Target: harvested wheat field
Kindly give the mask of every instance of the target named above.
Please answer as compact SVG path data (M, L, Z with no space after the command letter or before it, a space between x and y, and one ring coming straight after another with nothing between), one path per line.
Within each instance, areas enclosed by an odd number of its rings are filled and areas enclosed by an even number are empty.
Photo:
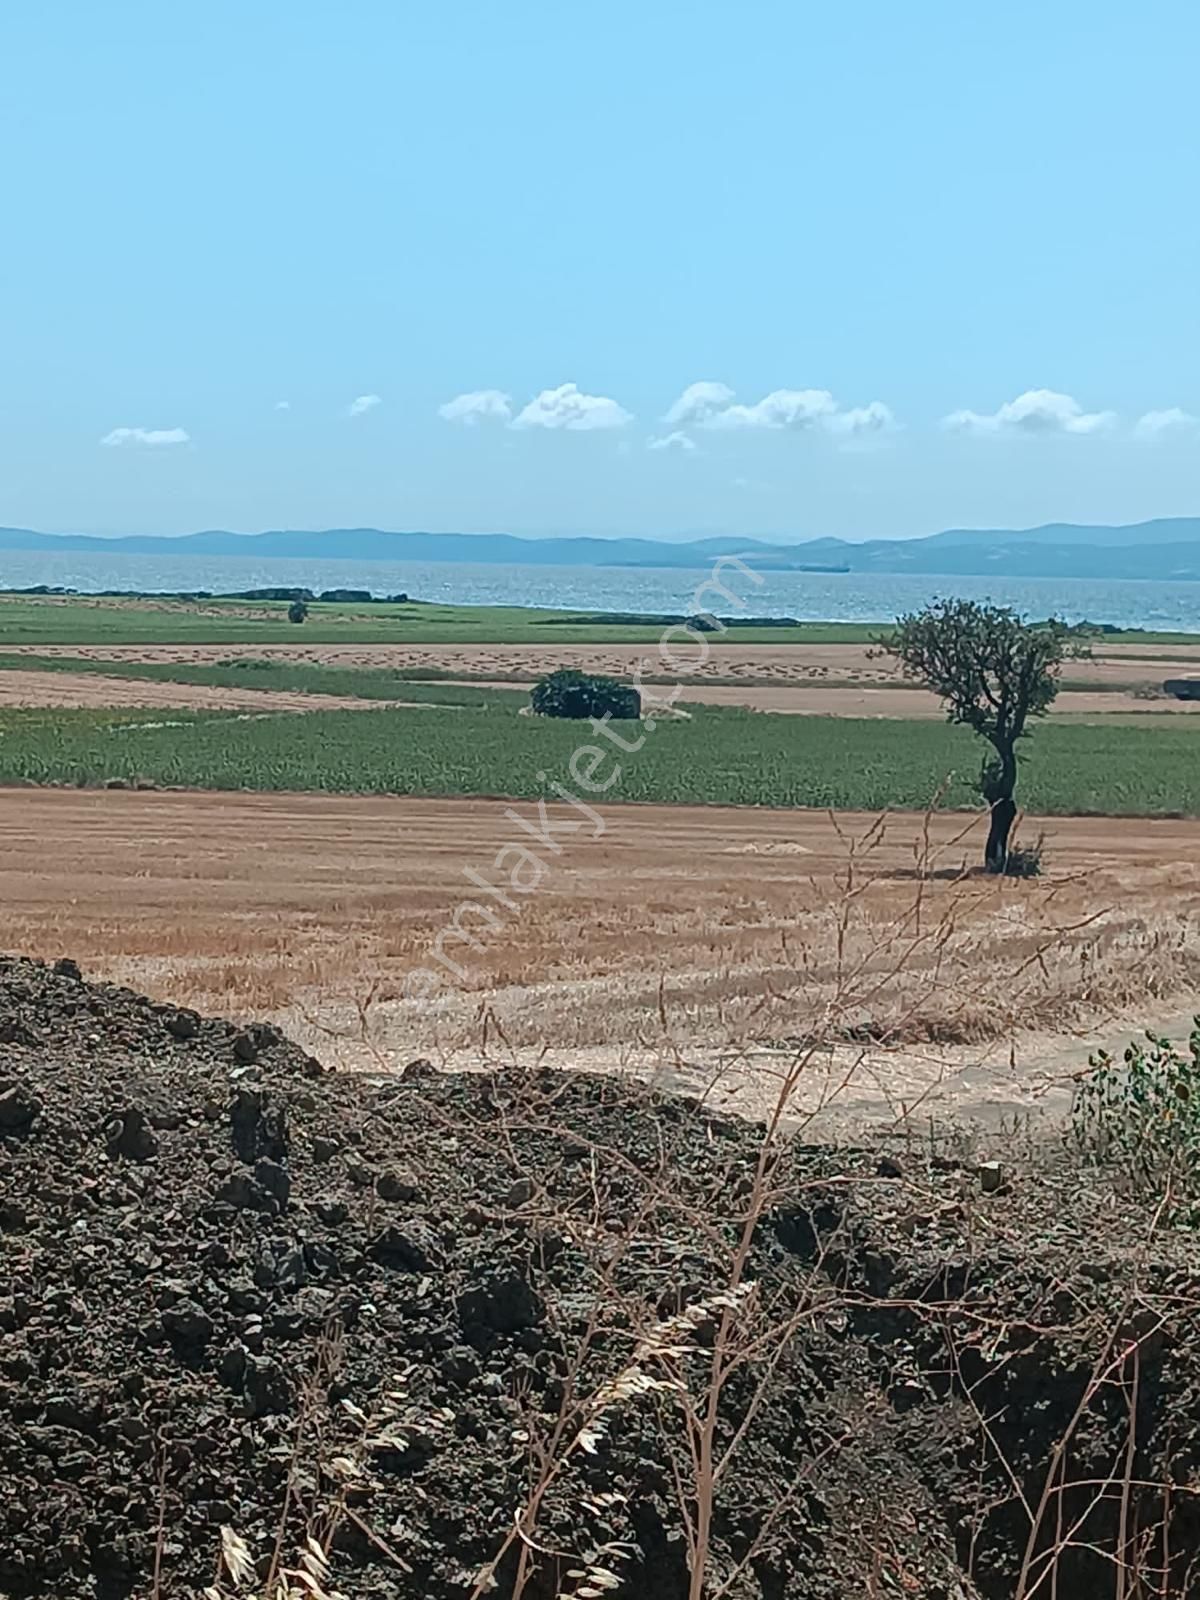
M783 1065L831 1031L843 1043L815 1054L796 1093L796 1113L835 1108L873 1116L942 1105L1022 1111L1061 1101L1064 1072L1085 1062L1090 1043L1151 1022L1185 1022L1200 982L1200 828L1182 821L1056 819L1046 824L1046 876L1026 883L972 874L981 846L983 821L957 815L932 819L710 808L607 807L596 825L570 809L489 801L19 790L0 793L0 881L7 947L50 958L67 951L97 975L196 1007L278 1022L328 1061L391 1068L419 1054L450 1066L513 1058L634 1072L750 1110L761 1109ZM1032 841L1041 825L1026 820L1021 836ZM437 975L412 985L417 968Z

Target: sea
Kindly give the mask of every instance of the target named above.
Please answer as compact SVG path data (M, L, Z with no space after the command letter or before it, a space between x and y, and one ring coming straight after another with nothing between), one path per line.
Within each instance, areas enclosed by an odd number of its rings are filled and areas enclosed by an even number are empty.
M696 598L709 570L606 567L267 559L110 553L104 551L0 552L0 590L50 584L89 593L106 590L227 592L267 586L304 586L316 591L348 586L380 595L404 591L414 599L450 603L632 612L685 612L701 608L727 615L786 615L802 620L884 623L939 596L959 596L1009 605L1030 618L1056 617L1150 630L1200 632L1200 583L1130 580L972 578L882 574L780 572L725 569L723 582L744 603L738 607L711 594Z

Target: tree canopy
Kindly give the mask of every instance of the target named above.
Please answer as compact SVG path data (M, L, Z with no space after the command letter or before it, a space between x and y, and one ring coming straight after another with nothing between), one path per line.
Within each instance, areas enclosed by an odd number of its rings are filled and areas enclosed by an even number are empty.
M1026 735L1029 719L1045 716L1058 691L1058 675L1063 661L1080 650L1070 627L1056 620L1035 624L1026 623L1013 609L964 599L938 600L919 611L901 616L886 648L898 658L908 675L919 679L944 701L949 721L970 727L1000 750Z

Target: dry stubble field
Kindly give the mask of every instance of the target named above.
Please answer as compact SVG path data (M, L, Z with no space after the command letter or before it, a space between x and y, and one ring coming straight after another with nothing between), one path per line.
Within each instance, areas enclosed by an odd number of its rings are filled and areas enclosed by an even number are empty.
M275 1019L325 1058L351 1065L400 1065L417 1054L460 1065L506 1054L646 1073L751 1109L762 1101L780 1064L831 1025L844 1043L813 1058L807 1108L828 1100L873 1113L926 1105L1017 1110L1036 1106L1050 1077L1085 1058L1087 1043L1110 1031L1185 1013L1200 977L1200 832L1192 822L1055 819L1047 824L1050 876L1031 884L960 874L978 856L981 822L968 817L866 816L712 808L608 807L600 838L560 837L541 885L471 949L445 946L469 973L427 1000L403 997L405 975L429 962L436 939L463 900L480 897L463 868L497 881L496 852L517 841L539 848L502 801L20 790L0 793L0 891L5 909L5 947L49 958L71 953L89 973L206 1010Z

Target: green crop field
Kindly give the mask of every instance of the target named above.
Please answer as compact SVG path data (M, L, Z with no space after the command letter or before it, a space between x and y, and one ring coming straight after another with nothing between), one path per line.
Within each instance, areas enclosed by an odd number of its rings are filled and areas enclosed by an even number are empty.
M395 709L314 712L304 716L72 711L7 711L0 714L0 783L100 785L114 780L193 788L529 797L552 796L555 781L580 792L568 769L575 750L596 740L586 725L518 716L511 696L489 696L480 705L434 711ZM686 721L619 725L623 739L644 743L627 755L606 744L610 757L594 773L606 800L880 809L925 807L946 783L944 805L977 805L969 783L979 766L980 746L968 733L936 722L773 717L709 706ZM1047 724L1027 746L1019 799L1028 810L1047 814L1200 815L1200 734L1189 720L1160 718L1153 727Z
M0 649L13 646L215 644L304 646L337 643L378 644L571 644L656 643L667 624L660 617L488 606L454 606L420 602L339 604L314 602L304 625L288 623L286 602L229 600L121 599L93 597L43 598L0 594ZM808 622L786 627L739 626L707 636L715 647L739 644L815 644L868 642L886 629L881 625L831 622ZM1104 634L1104 642L1155 643L1200 642L1193 634L1136 632ZM725 608L730 615L762 614L771 609L751 596L740 614L735 606Z
M604 614L486 606L312 603L305 624L290 624L284 602L137 600L88 598L50 599L0 596L0 647L53 645L255 644L298 648L319 644L489 644L655 643L667 624L651 615L641 622L605 620ZM880 630L872 625L806 622L792 627L738 627L708 636L712 643L817 643L870 641Z

